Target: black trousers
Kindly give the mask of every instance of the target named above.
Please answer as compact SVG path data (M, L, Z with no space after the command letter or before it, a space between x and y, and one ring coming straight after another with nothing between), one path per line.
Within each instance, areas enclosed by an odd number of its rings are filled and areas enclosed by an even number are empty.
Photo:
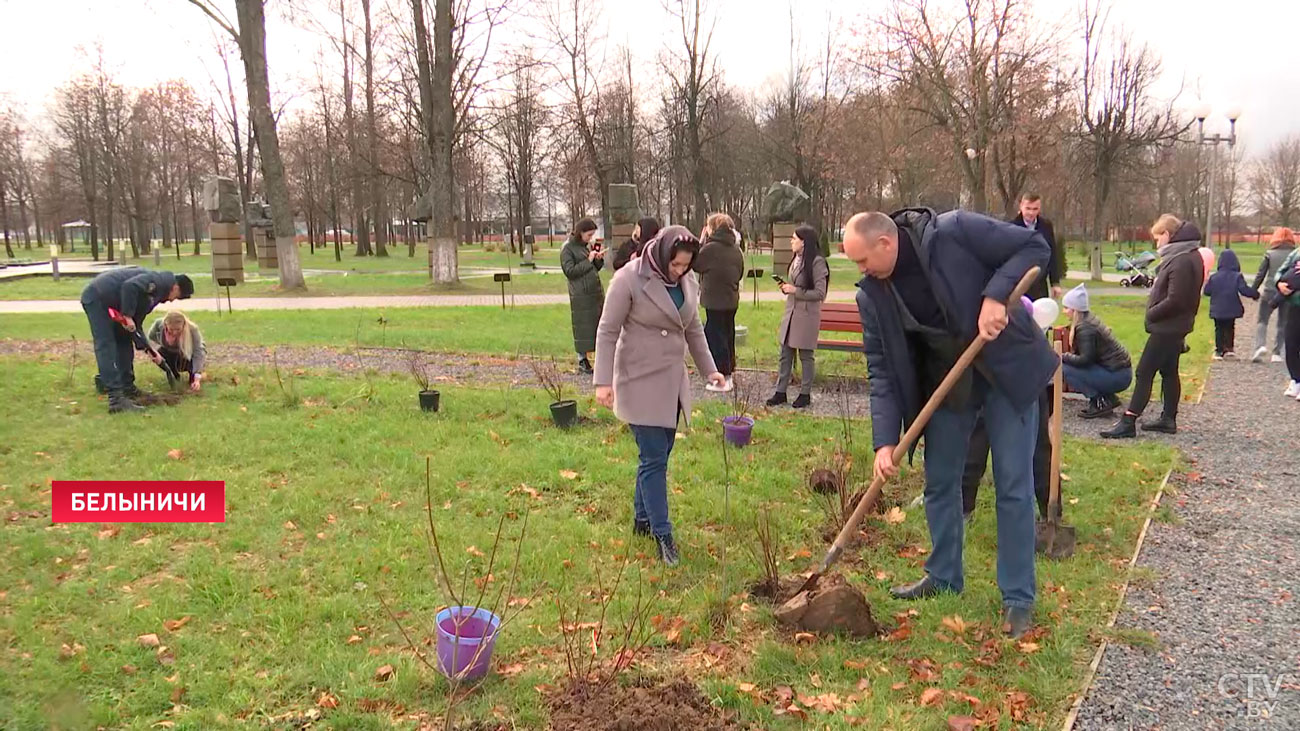
M1127 411L1135 415L1141 415L1149 403L1155 375L1159 373L1162 379L1163 415L1173 418L1177 416L1181 395L1181 384L1179 378L1179 364L1185 341L1185 335L1156 333L1149 336L1135 370L1135 385Z
M194 379L191 360L185 359L179 349L163 348L158 351L166 363L169 364L177 376L184 372L188 375L188 382L192 383Z
M1050 494L1050 477L1051 455L1050 429L1052 398L1051 387L1038 399L1039 423L1033 458L1035 495L1041 517L1046 516ZM963 513L971 513L975 508L979 485L986 472L990 450L990 443L982 411L977 417L970 439L962 481Z
M81 302L89 322L99 378L105 390L110 394L123 391L134 385L134 374L133 369L134 347L129 334L109 317L107 307L92 294L83 294Z
M1289 309L1284 336L1284 348L1286 363L1292 381L1300 381L1300 307L1285 302L1281 307Z
M1216 353L1221 355L1230 352L1235 352L1235 319L1214 319L1215 331L1215 347Z
M706 309L706 320L703 329L708 346L718 371L725 376L731 376L735 369L735 322L737 310L720 310Z

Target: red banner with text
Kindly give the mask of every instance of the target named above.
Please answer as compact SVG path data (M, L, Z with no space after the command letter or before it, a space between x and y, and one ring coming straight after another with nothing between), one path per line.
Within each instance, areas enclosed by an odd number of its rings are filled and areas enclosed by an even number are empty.
M52 522L57 523L225 523L225 481L52 481Z

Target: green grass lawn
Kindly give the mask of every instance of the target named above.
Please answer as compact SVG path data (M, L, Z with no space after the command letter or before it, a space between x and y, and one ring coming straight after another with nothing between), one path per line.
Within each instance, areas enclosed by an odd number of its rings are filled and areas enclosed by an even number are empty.
M1118 592L1148 502L1174 456L1159 445L1115 446L1066 439L1066 516L1079 532L1079 552L1066 563L1039 562L1039 620L1046 632L1026 645L998 638L993 491L985 490L967 541L966 593L907 605L887 597L889 584L918 577L928 543L920 510L895 523L869 518L870 543L843 566L889 627L908 627L891 639L794 641L744 589L759 573L749 552L754 514L765 505L776 518L782 571L806 570L822 553L820 508L804 487L807 469L825 464L840 423L785 411L758 419L755 443L732 460L729 511L717 427L723 406L706 405L677 447L669 470L673 516L685 561L669 571L647 558L653 547L630 536L630 502L636 459L631 437L607 413L579 403L592 422L565 434L548 424L545 396L533 390L444 388L442 413L420 413L410 380L375 376L372 399L360 398L366 381L333 373L300 373L281 389L270 372L216 365L202 395L140 415L110 417L89 388L84 363L69 386L65 362L4 358L0 400L23 404L0 423L0 695L0 728L154 728L299 727L304 710L323 714L315 728L391 728L390 707L437 717L445 707L446 683L416 662L379 602L385 596L420 642L429 636L433 612L446 601L427 557L423 511L425 459L433 460L433 511L450 571L483 579L495 527L504 513L509 538L530 518L514 597L535 597L499 640L491 674L462 707L462 717L542 729L548 715L537 687L565 680L555 599L593 611L597 567L606 581L629 556L628 587L640 582L653 598L653 613L684 622L680 638L658 634L632 674L692 678L713 702L761 728L804 728L753 697L788 685L799 695L835 694L843 705L832 714L807 711L817 728L938 728L951 716L996 711L1003 727L1059 724L1081 681ZM227 483L225 524L49 525L51 479L221 479ZM913 472L886 500L906 504L919 488ZM636 593L626 587L611 602L614 622L629 611ZM729 621L718 630L709 623L712 608L731 597ZM491 571L491 590L509 580L512 559L504 559ZM139 646L137 636L156 633L168 654ZM869 445L869 424L856 423L855 445ZM387 683L373 677L384 664L396 669Z

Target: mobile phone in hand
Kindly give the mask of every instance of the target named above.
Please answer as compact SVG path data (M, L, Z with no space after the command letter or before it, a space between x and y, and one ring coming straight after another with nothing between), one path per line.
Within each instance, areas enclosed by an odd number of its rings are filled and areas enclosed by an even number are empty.
M774 282L775 282L779 285L785 284L784 279L778 275L773 274L771 276Z

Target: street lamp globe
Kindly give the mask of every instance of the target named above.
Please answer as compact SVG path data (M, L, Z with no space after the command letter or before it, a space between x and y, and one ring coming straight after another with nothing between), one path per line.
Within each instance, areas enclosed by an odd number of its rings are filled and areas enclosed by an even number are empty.
M1211 108L1209 104L1202 102L1194 109L1194 114L1197 120L1202 122L1210 116Z
M1237 121L1241 115L1241 110L1239 106L1233 105L1226 110L1225 115L1231 123Z

